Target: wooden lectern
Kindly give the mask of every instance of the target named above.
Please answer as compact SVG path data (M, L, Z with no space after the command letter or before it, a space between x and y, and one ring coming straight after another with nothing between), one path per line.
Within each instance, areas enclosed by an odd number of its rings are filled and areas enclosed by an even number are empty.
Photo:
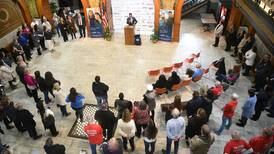
M126 26L125 25L124 30L125 44L128 45L134 45L134 37L135 33L134 30L134 26Z

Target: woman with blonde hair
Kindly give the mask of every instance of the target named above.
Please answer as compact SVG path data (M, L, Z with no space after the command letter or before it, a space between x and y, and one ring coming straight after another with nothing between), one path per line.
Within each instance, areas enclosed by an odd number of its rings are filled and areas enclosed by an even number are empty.
M207 118L206 111L202 108L200 108L198 109L196 114L189 118L188 123L187 127L186 125L185 136L187 145L189 145L189 143L188 139L189 139L196 135L200 135L200 132L202 125L206 124L207 120Z
M134 137L136 131L136 127L134 121L131 117L131 114L129 110L127 109L123 111L122 118L118 120L117 126L115 134L115 136L120 137L122 138L123 142L123 146L124 150L125 150L129 149L127 147L128 140L129 142L131 147L131 151L133 151L135 150Z

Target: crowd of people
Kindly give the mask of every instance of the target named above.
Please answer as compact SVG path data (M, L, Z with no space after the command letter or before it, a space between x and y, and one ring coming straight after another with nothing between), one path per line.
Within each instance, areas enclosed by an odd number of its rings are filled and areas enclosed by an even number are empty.
M22 30L18 31L11 56L8 55L6 51L1 52L0 71L1 69L1 81L7 81L12 89L16 89L15 85L16 77L12 68L12 61L16 62L16 66L15 71L20 81L25 88L27 95L33 98L45 130L49 129L53 138L58 136L59 132L56 127L55 122L55 114L51 108L54 102L60 109L61 114L64 118L72 114L66 110L66 104L69 102L71 107L75 112L76 119L83 123L84 117L83 113L85 101L85 97L73 87L67 95L63 92L60 80L55 79L52 72L48 71L42 76L39 70L33 72L28 69L28 61L31 60L32 50L36 49L39 56L42 54L41 50L53 50L54 45L53 34L55 30L59 37L61 34L65 42L69 40L67 34L70 34L72 39L76 39L76 34L77 28L74 26L77 25L80 33L80 37L85 37L85 25L83 16L78 12L75 16L64 13L59 16L55 14L53 18L53 23L50 22L43 16L40 23L33 22L30 26L23 25ZM154 91L155 88L166 88L172 91L172 86L181 82L181 78L175 70L168 79L162 74L154 84L148 85L142 100L138 101L127 100L122 92L114 102L114 106L118 113L117 116L109 110L108 103L108 94L109 86L101 81L100 76L96 76L92 86L92 90L97 102L98 109L93 117L88 117L90 121L84 128L89 140L92 154L97 154L97 145L100 145L100 149L106 154L115 153L119 154L129 150L127 145L129 141L131 152L136 151L135 141L135 137L144 139L145 154L152 154L158 146L156 144L159 133L159 129L155 122L155 117L156 99L157 95ZM223 114L221 126L214 131L209 127L208 122L212 113L213 103L226 89L228 84L234 84L241 74L232 69L227 74L223 58L214 63L218 69L216 73L217 82L214 87L208 88L203 87L198 91L193 91L193 95L192 99L186 102L181 102L181 96L176 95L173 102L168 104L165 111L166 131L166 146L162 153L170 154L172 143L174 144L174 153L178 153L179 149L179 142L185 141L192 154L206 154L215 140L215 133L220 136L224 129L230 129L240 96L235 93L231 94L231 100L222 108ZM240 62L244 61L242 66L246 69L242 75L247 76L252 68L255 67L255 84L253 88L248 89L248 96L242 108L242 114L237 125L244 128L247 123L248 119L255 120L259 119L262 111L268 107L269 117L274 117L273 78L273 73L270 61L271 56L266 54L261 61L255 65L256 53L258 49L253 45L255 40L253 36L249 36L243 31L238 35L232 27L228 32L226 39L227 40L226 51L230 51L233 46L235 51L232 56L238 56ZM1 93L0 113L0 117L7 129L13 129L15 126L18 131L22 133L27 131L32 139L37 140L43 136L36 131L36 122L32 113L20 103L15 103L8 98L4 93ZM225 144L224 153L229 154L240 153L245 150L250 150L256 153L265 153L270 150L273 143L274 126L271 128L264 128L261 134L251 138L248 142L242 139L239 132L235 131L231 134L232 139ZM65 153L65 146L58 144L53 144L52 138L47 138L44 148L47 154L51 154L56 153L61 154ZM200 64L197 64L194 69L187 69L186 73L188 77L193 79L198 76L204 74ZM214 46L218 46L219 38L223 30L222 22L215 28L216 40ZM8 151L9 146L0 142L0 151ZM38 90L43 94L44 98L39 97ZM5 133L0 126L0 133ZM48 94L52 95L51 100Z

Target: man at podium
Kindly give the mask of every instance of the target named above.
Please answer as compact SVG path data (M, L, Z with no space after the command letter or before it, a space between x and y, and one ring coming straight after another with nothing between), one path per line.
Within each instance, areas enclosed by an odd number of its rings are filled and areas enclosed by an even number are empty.
M130 26L134 26L138 23L137 22L136 18L132 16L132 13L129 13L129 17L127 19L127 24Z

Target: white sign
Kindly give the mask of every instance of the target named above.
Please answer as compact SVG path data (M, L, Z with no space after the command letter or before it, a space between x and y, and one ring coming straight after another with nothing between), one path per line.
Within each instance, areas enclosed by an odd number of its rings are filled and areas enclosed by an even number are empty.
M124 31L124 26L126 26L126 20L130 12L136 18L138 22L135 27L136 32L134 33L138 33L148 35L152 34L154 29L154 5L153 0L114 0L110 3L112 3L112 11L113 19L114 31L119 33L123 33Z

